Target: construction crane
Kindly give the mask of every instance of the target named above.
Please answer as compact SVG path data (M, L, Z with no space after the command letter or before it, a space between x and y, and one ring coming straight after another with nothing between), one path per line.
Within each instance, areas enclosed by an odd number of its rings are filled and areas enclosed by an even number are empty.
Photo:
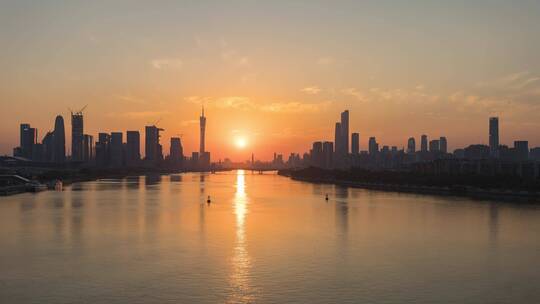
M78 115L82 115L83 111L87 108L88 104L86 105L78 111L74 112L71 108L68 107L68 110L71 112L72 116L75 112L76 116L78 113Z

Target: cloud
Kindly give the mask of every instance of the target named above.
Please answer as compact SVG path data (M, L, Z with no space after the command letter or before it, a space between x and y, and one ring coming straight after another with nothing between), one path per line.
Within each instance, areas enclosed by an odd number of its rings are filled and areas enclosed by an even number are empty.
M224 109L249 110L254 110L266 112L283 113L312 112L319 111L327 108L331 103L331 101L327 101L316 103L290 102L282 102L260 103L255 102L248 97L242 96L231 96L215 98L196 96L190 96L183 99L190 103L203 104L212 107Z
M324 101L326 102L314 103L288 102L282 103L276 102L277 103L272 103L265 105L263 105L259 108L263 111L269 112L292 113L312 112L316 112L328 108L332 101Z
M317 65L328 66L326 65L331 65L335 63L335 59L333 57L327 56L325 57L319 57L316 61Z
M146 104L148 103L144 100L130 95L114 95L113 97L116 99L118 99L126 102L138 104Z
M183 61L179 59L173 58L164 58L162 59L154 59L150 62L153 68L161 70L166 69L178 69L183 67Z
M192 120L186 120L181 122L181 126L185 127L191 125L195 125L199 123L199 120L195 120L196 119Z
M309 86L311 87L306 87L302 89L301 88L301 92L303 92L307 94L314 95L318 94L321 90L321 89L316 86Z
M365 94L361 93L358 89L354 88L346 88L346 89L341 90L342 94L346 95L351 96L361 101L367 101Z
M128 111L130 112L116 113L112 113L108 114L108 116L117 117L122 117L130 119L135 119L148 118L152 117L157 118L164 115L170 114L170 112L168 111Z

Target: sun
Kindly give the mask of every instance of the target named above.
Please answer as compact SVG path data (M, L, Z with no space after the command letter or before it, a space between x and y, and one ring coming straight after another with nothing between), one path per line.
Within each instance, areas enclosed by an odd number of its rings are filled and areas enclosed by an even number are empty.
M246 138L242 137L237 137L234 143L237 148L242 149L246 147L247 146L247 142Z

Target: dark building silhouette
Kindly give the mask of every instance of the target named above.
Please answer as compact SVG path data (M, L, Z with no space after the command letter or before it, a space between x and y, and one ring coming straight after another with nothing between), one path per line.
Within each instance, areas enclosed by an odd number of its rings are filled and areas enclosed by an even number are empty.
M86 162L88 162L94 159L94 140L92 135L85 134L83 137L82 148L82 160Z
M514 141L515 156L517 161L524 161L528 160L529 156L529 154L528 141Z
M140 135L139 131L127 131L126 134L127 139L126 144L126 164L129 166L133 166L138 164L141 158L140 151Z
M175 162L179 162L183 160L184 157L183 152L183 148L181 143L181 139L178 137L172 137L170 140L170 159Z
M33 159L33 150L34 146L37 142L37 129L31 128L30 124L25 123L20 125L20 143L19 148L16 156L14 152L14 156L23 157L29 159Z
M429 143L429 152L439 152L440 150L440 141L438 140L431 140Z
M53 147L54 147L53 154L53 161L57 163L65 162L66 158L65 143L65 130L63 117L60 115L58 115L55 120L55 127L53 133L53 138L54 142Z
M338 158L343 145L342 140L341 133L342 135L341 127L341 123L336 121L335 126L334 143L334 147L336 156L336 160Z
M200 118L200 146L199 153L202 155L205 151L205 132L206 122L206 118L204 115L204 108L202 108L202 112Z
M324 168L324 164L323 147L323 143L319 141L312 143L311 156L311 165L315 167Z
M439 151L443 153L447 153L447 141L446 137L440 137L439 142Z
M370 137L369 140L368 144L369 154L373 156L376 155L379 150L378 144L375 137Z
M110 165L113 167L119 167L123 166L123 133L121 132L112 132L111 134L110 147Z
M106 133L99 133L98 136L98 140L95 145L95 153L96 165L99 167L105 167L109 165L110 153L109 154L110 146L110 135Z
M490 117L489 120L489 139L490 155L493 157L498 157L499 143L499 121L498 117Z
M71 115L72 141L71 145L72 147L71 152L73 161L83 161L83 151L84 129L83 116L82 112L72 112Z
M428 150L428 139L427 135L421 135L421 152L427 152Z
M326 141L324 142L323 143L322 151L324 162L324 167L328 169L333 168L333 163L334 147L332 142Z
M43 155L42 157L43 161L48 162L49 162L53 161L54 149L54 136L53 132L47 132L45 136L43 137L42 142L42 151Z
M360 151L359 134L360 133L352 133L351 136L351 151L353 155L358 155Z
M346 110L345 111L341 113L341 134L342 146L339 148L341 149L340 153L343 157L347 155L349 152L349 112L350 111Z
M411 154L416 152L416 148L415 139L414 137L410 137L408 140L407 145L407 153Z
M164 130L155 126L145 126L145 159L148 161L158 161L163 159L162 148L160 141L160 131Z

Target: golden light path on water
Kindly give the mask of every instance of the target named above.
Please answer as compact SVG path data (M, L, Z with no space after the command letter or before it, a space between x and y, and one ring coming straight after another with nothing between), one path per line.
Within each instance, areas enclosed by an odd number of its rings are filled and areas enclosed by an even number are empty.
M250 284L250 279L251 261L246 246L245 223L248 210L249 201L246 194L245 175L245 170L237 170L236 189L233 203L234 207L233 209L236 217L236 238L232 260L232 269L230 277L230 282L232 289L231 299L227 302L232 303L250 303L254 302L256 295L256 290Z

